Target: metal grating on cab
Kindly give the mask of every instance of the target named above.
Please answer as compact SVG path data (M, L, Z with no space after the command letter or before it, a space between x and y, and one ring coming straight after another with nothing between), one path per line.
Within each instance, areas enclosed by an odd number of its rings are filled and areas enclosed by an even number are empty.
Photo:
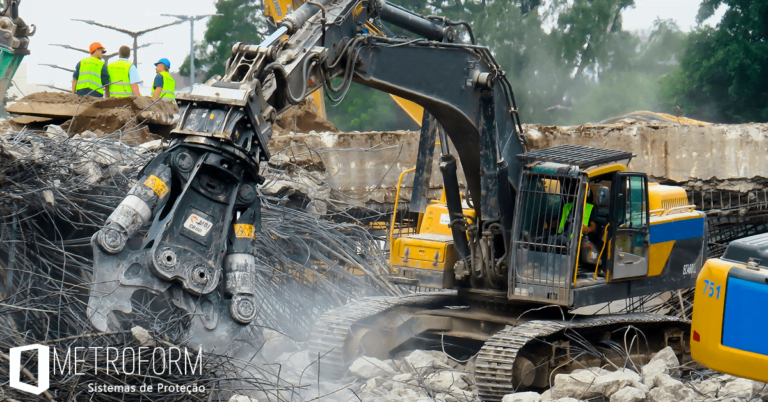
M580 176L572 177L543 174L524 174L520 187L517 210L519 224L516 228L512 240L512 261L511 266L515 268L510 282L509 298L533 300L565 305L569 303L569 292L579 239L570 233L580 233L582 217L582 203L578 194L584 194L579 191L584 185ZM564 211L566 207L571 213Z
M629 162L635 155L630 152L619 151L607 149L603 149L585 146L567 145L562 145L550 148L532 151L518 155L518 158L530 162L552 162L578 166L583 169L589 167L612 162L625 161Z

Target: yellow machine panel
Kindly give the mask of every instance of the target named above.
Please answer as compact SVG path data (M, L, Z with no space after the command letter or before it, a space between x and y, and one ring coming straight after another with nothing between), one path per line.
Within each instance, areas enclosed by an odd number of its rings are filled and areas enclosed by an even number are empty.
M765 341L768 328L768 313L764 306L768 296L768 271L759 267L755 264L748 265L722 259L710 259L703 267L697 279L692 322L691 343L692 357L709 368L729 374L759 381L768 381L768 342Z
M450 220L446 203L433 201L427 207L419 226L417 234L393 239L390 252L390 262L393 274L403 279L401 282L417 286L441 289L452 288L454 281L453 267L458 259L458 254L454 247L451 229L448 225ZM462 212L469 216L475 217L475 210L467 208Z
M687 195L683 187L663 185L656 183L649 183L648 189L649 201L649 208L652 215L656 213L664 211L668 214L677 210L688 208L692 210L695 207L689 203Z
M433 202L427 207L418 229L418 233L438 234L451 236L452 232L449 226L450 220L449 214L447 206L444 202ZM475 210L471 208L463 208L463 213L468 216L475 217Z

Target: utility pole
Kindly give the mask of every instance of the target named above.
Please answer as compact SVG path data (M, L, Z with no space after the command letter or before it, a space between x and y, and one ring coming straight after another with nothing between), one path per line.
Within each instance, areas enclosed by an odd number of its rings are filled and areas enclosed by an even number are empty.
M221 15L219 14L191 15L160 14L163 16L173 17L179 19L179 22L190 21L190 93L195 83L195 75L194 52L194 25L195 21L203 19L208 17Z
M127 34L133 38L133 63L138 66L137 55L137 50L139 49L138 42L138 37L150 32L166 27L176 25L184 22L181 20L166 24L140 31L136 31L136 32L108 25L103 24L90 20L72 19L75 21L83 22L88 24L97 26L117 31L123 33Z

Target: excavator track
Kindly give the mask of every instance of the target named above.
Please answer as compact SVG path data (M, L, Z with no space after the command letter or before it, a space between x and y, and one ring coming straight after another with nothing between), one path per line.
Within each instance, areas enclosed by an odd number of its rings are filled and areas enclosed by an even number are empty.
M519 351L530 342L537 338L548 337L564 331L569 328L574 329L594 328L619 324L676 323L689 323L682 318L646 313L632 313L628 314L582 317L578 317L568 321L556 320L535 320L526 322L518 326L507 326L489 339L480 350L476 361L475 378L481 400L488 402L501 401L505 395L515 392L517 387L513 383L513 367Z
M322 372L334 377L340 377L346 372L349 361L345 361L345 348L354 325L372 316L383 313L392 308L405 306L434 305L442 302L449 303L455 300L456 292L451 291L399 296L381 296L367 297L355 300L345 305L329 311L322 315L315 325L313 336L310 342L310 350L311 356L320 356Z

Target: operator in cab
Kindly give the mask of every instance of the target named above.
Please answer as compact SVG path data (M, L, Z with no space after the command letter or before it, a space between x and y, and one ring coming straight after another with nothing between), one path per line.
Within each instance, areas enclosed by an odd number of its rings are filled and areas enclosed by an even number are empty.
M157 74L153 82L152 91L152 100L165 99L175 103L175 81L171 76L169 72L170 68L170 61L166 58L161 58L155 65Z
M591 234L597 230L597 225L595 221L591 219L592 212L595 206L589 202L586 202L583 217L581 233L584 235ZM561 217L558 228L558 234L562 234L565 228L568 219L573 211L574 202L564 204L563 207ZM588 190L587 200L592 200L592 190Z
M104 87L110 82L109 74L106 63L102 60L106 49L98 42L94 42L89 47L90 57L84 59L77 63L74 71L72 85L72 93L82 97L87 95L100 98L109 96L109 89Z

